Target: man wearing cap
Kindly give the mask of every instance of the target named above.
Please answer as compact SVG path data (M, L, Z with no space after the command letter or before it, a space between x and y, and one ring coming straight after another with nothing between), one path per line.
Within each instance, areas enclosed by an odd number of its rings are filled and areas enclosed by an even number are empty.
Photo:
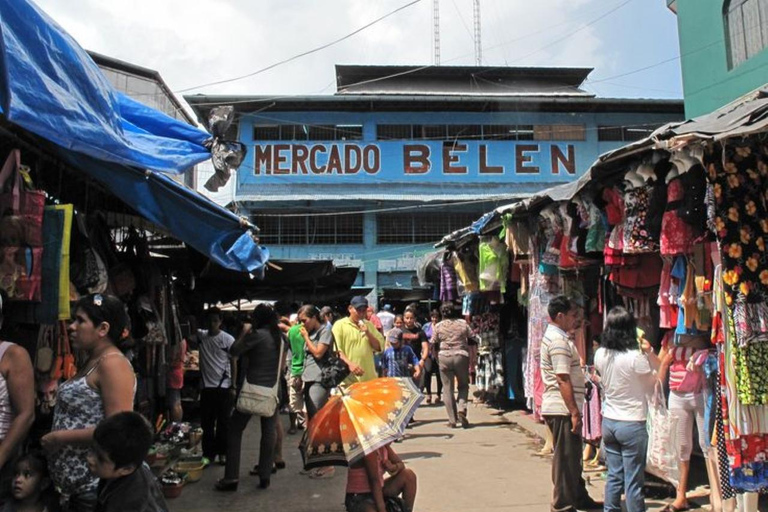
M384 334L385 334L394 327L394 322L395 316L392 312L392 305L386 304L376 315L380 321L382 325L382 330Z
M366 320L366 314L368 306L368 300L362 296L356 296L351 299L348 309L349 316L339 320L334 324L332 330L336 347L344 361L348 364L351 373L341 386L348 386L356 382L362 382L375 379L377 375L374 359L374 353L380 352L384 343L384 338L370 321Z

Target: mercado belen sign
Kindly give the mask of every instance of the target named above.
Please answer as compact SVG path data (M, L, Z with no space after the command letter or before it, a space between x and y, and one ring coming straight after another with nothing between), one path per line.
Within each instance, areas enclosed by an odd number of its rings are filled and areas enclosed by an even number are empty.
M372 177L385 175L389 179L395 178L398 174L402 177L439 174L447 176L501 176L505 175L536 176L558 176L565 177L576 174L577 144L533 141L500 142L461 141L450 142L389 141L374 143L342 143L271 142L254 144L253 154L253 176L257 178L269 176L305 176Z

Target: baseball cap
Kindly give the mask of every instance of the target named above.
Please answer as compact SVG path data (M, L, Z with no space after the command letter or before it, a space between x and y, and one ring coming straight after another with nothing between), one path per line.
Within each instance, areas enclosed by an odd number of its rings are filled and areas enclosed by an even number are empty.
M389 304L387 304L383 306L383 310L386 311L391 312L392 310L392 306Z
M387 334L387 341L391 343L393 342L397 342L402 341L403 337L403 332L401 329L397 328L392 328Z
M363 296L356 296L351 299L350 304L354 309L357 309L365 307L367 308L369 304L368 303L367 299Z

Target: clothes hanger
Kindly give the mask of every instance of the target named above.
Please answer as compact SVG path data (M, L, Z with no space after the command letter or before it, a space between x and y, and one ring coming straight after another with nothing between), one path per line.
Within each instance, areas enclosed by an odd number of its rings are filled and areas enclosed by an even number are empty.
M624 182L629 184L628 189L633 189L644 185L644 181L642 177L637 173L637 166L630 168L625 174L624 178Z
M656 176L655 172L654 167L647 163L644 163L639 166L637 170L637 174L643 179L645 184L651 183L656 180Z

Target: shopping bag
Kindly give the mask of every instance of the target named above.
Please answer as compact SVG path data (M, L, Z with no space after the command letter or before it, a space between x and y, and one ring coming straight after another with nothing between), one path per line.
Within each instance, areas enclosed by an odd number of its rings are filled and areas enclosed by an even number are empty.
M661 383L657 383L652 394L649 398L649 411L647 423L648 437L648 443L646 471L651 474L676 486L679 481L679 446L677 436L677 418L671 414L666 404L666 400Z

